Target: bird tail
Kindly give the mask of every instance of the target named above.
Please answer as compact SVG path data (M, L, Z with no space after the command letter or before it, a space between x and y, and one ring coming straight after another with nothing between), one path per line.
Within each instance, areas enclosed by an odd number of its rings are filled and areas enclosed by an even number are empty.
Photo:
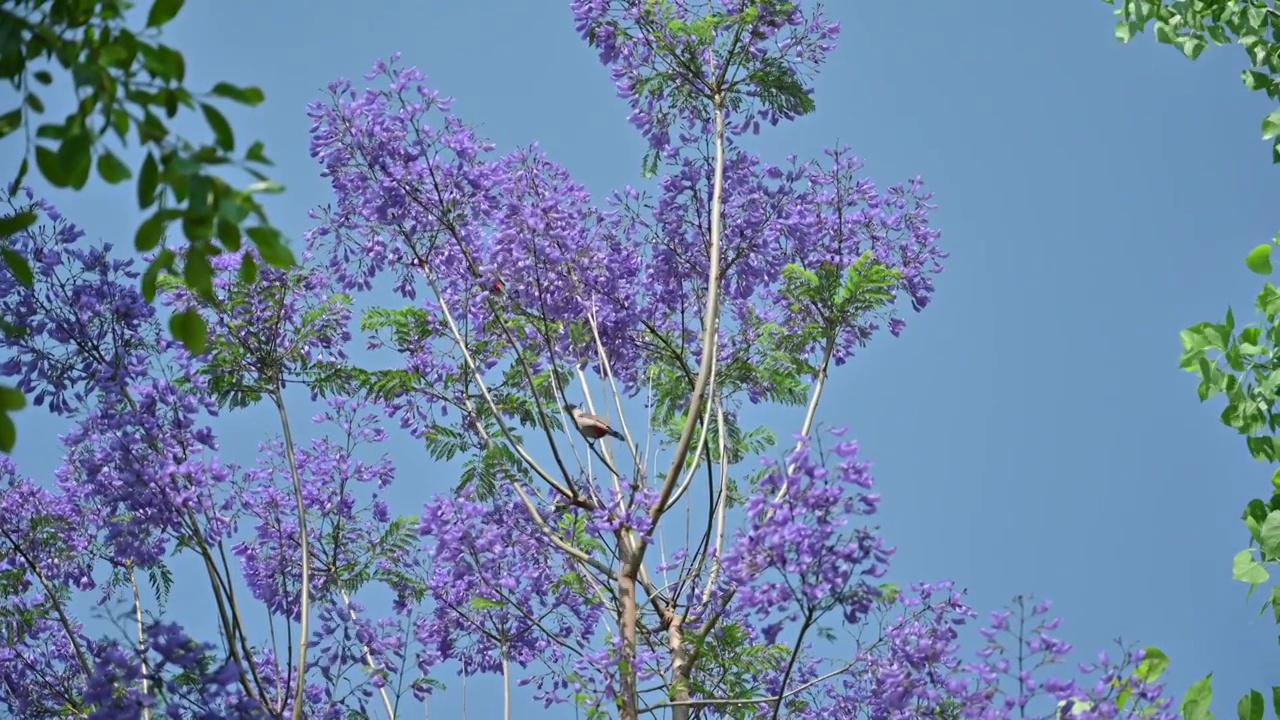
M626 438L617 430L610 429L610 435L621 441L625 442Z

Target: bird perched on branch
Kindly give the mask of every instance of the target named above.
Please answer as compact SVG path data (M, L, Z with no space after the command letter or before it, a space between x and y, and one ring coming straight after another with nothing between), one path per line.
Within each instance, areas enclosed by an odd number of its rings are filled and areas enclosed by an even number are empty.
M606 436L614 437L625 442L625 437L610 426L608 422L599 416L587 413L575 404L568 404L563 407L571 416L577 428L590 442Z

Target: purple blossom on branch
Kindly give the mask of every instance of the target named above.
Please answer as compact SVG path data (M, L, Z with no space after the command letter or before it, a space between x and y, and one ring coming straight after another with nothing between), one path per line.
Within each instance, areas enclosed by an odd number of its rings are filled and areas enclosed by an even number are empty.
M768 718L1170 718L1174 712L1133 651L1080 668L1080 679L1047 675L1069 656L1045 605L1020 600L978 632L984 644L966 653L964 632L977 616L953 583L884 583L893 551L868 522L880 504L868 463L840 430L829 453L813 426L830 364L843 364L882 327L901 333L900 304L924 310L945 257L929 219L931 197L919 179L881 190L845 146L812 161L771 162L744 149L742 135L814 110L810 77L833 49L839 28L809 2L573 0L575 27L599 52L651 149L645 169L660 177L648 187L623 187L599 202L535 146L499 153L400 57L374 64L364 91L341 79L311 109L311 150L336 196L316 217L298 268L263 270L250 249L212 257L213 297L197 297L176 277L160 277L161 309L142 302L132 262L89 242L49 204L25 197L49 222L9 241L36 271L32 288L0 272L0 310L9 321L0 372L69 424L56 476L41 485L0 461L0 614L8 646L0 652L0 706L21 717L65 713L96 718L396 717L403 697L426 701L450 674L500 677L506 713L519 686L545 706L574 704L590 717ZM385 494L399 470L377 447L388 438L379 414L394 419L438 459L465 457L459 491L427 498L419 516L397 514ZM202 571L186 581L213 596L218 643L197 640L165 616L166 556L189 552ZM266 401L275 406L281 427L247 464L224 463L212 420ZM768 431L740 426L742 402L808 405L796 449L774 462ZM368 347L395 353L393 368L359 368L349 355L354 307L383 281L395 288L402 306L368 309L357 327ZM69 612L68 597L93 590L128 609L115 636L91 632ZM197 356L165 340L162 312L196 312L209 331L209 345ZM629 440L582 442L560 409L572 401L616 424ZM295 438L287 389L298 386L323 405L310 440ZM250 610L266 608L267 633L246 630ZM154 604L137 592L141 576L160 578ZM741 460L763 454L763 473L743 472Z

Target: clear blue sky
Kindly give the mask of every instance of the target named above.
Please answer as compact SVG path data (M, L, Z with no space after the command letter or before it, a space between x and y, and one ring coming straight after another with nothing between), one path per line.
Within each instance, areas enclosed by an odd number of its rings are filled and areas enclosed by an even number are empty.
M1266 688L1280 664L1269 622L1230 577L1230 557L1247 542L1238 518L1244 501L1268 487L1269 469L1251 462L1241 441L1217 423L1218 406L1199 406L1193 378L1178 371L1178 330L1200 319L1219 319L1228 302L1247 310L1260 282L1244 269L1243 254L1280 230L1276 178L1258 128L1268 106L1238 81L1245 55L1238 48L1212 48L1195 64L1144 35L1125 47L1113 40L1110 7L1097 2L933 2L831 3L844 28L841 46L817 82L817 114L761 137L765 156L814 155L837 138L852 145L881 184L921 174L935 192L944 246L952 255L932 306L897 341L886 336L835 375L821 421L850 427L876 467L897 580L954 578L983 612L1026 590L1052 598L1067 620L1062 633L1090 655L1118 636L1162 647L1174 658L1169 678L1178 691L1213 670L1221 717L1247 687ZM184 51L194 88L222 79L264 87L268 101L256 111L231 114L240 139L262 138L290 192L272 206L275 220L296 239L308 226L307 209L330 200L330 191L307 154L307 105L332 78L361 76L373 60L399 50L504 150L535 140L598 195L636 179L643 147L595 54L574 35L567 1L349 2L266 3L224 0L188 5L167 40ZM93 234L128 246L139 218L129 189L96 185L76 197L54 194L64 212ZM20 467L41 473L57 426L31 411L21 415ZM452 484L452 469L401 480L402 512L416 512L425 493ZM249 454L269 424L252 422L222 442ZM451 693L432 706L433 717L456 717L460 693ZM413 468L426 459L412 443L400 441L395 457ZM496 708L473 685L468 704L474 718ZM798 410L774 416L783 438L797 428ZM11 166L15 146L6 143L2 165Z

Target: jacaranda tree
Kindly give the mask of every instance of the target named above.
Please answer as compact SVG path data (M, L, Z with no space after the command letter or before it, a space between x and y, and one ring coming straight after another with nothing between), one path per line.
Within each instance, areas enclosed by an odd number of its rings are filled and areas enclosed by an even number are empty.
M888 584L891 550L870 523L881 501L857 444L816 423L826 377L882 329L902 333L901 307L926 308L942 258L921 181L879 190L846 147L776 166L744 150L739 138L814 109L808 80L833 48L839 29L812 6L764 0L706 3L574 0L579 32L598 50L651 147L644 164L653 184L614 192L602 206L535 147L497 154L411 66L377 62L364 91L338 80L312 109L312 151L335 190L293 268L245 265L254 248L214 255L212 293L195 292L173 275L158 279L166 311L198 318L210 341L199 355L165 337L159 313L136 292L135 270L29 193L9 200L44 217L12 245L32 265L35 283L0 276L0 310L20 320L0 371L70 425L56 477L36 483L0 460L0 582L6 644L0 650L0 702L15 717L400 717L460 676L497 675L508 719L567 705L592 718L840 718L1175 717L1156 682L1168 659L1126 647L1079 669L1085 681L1044 675L1071 653L1045 603L1019 598L962 646L964 625L977 617L951 582ZM385 490L408 472L376 453L390 418L438 459L464 458L458 484L430 489L416 517L389 506ZM248 467L221 461L210 418L262 404L275 409L280 427ZM166 610L173 552L197 558L202 576L185 579L184 593L209 588L220 633L195 639ZM795 445L778 450L768 429L744 426L746 403L805 406ZM119 626L91 629L72 613L72 599L87 592L127 609ZM583 440L563 409L575 403L606 419L623 439ZM324 432L305 442L292 425L306 397L290 388L306 388ZM388 367L360 367L346 354L356 332ZM399 299L391 308L361 305L369 289L392 286ZM260 633L248 625L264 608L272 623Z

